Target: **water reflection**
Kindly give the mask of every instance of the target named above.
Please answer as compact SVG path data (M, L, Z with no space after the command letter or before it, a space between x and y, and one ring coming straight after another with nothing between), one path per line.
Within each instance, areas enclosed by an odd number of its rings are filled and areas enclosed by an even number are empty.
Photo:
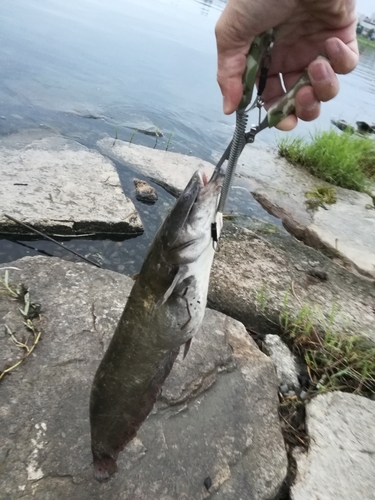
M368 92L375 94L375 51L373 48L364 46L364 47L359 46L360 57L358 66L355 71L368 85L365 87ZM375 120L375 110L373 110L374 116L374 122Z
M233 134L234 116L224 116L222 112L222 97L216 81L216 46L214 27L226 3L222 0L121 0L65 0L14 0L2 2L0 13L0 136L29 128L47 128L77 140L92 149L98 139L106 135L129 141L133 128L146 121L162 130L164 135L157 147L163 150L169 135L174 132L169 150L194 155L209 161L221 154ZM373 122L375 105L375 50L361 48L360 64L352 74L339 77L341 88L338 98L323 104L321 118L313 123L300 123L293 134L307 136L317 128L329 128L331 119L343 119L353 124L358 120ZM133 250L133 244L142 249L136 256L142 260L142 253L153 233L161 219L162 212L155 221L145 213L140 213L148 234L138 239L114 243L121 260L129 261L129 273L140 264L126 260L125 253ZM238 204L230 209L264 217L264 213L256 203L239 191L235 195ZM153 147L156 140L138 133L134 139L137 144ZM274 145L276 132L272 129L262 132L261 140ZM9 257L9 244L3 240L0 244L0 260ZM112 244L103 245L102 251L113 257ZM2 252L4 244L8 249L7 257ZM249 124L257 121L251 114Z

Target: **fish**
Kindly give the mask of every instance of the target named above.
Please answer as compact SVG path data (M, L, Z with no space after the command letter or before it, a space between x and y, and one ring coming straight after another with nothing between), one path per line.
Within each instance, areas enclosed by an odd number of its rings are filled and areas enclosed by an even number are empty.
M203 321L206 306L210 273L215 251L212 235L213 224L219 237L222 226L222 216L217 210L224 177L222 167L216 167L209 181L206 175L196 171L179 197L152 241L140 272L135 281L121 317L108 347L94 377L90 397L90 413L91 445L95 478L100 482L108 480L117 470L117 461L119 454L136 435L138 430L151 411L172 368L180 349L184 345L184 359L188 352L192 339Z

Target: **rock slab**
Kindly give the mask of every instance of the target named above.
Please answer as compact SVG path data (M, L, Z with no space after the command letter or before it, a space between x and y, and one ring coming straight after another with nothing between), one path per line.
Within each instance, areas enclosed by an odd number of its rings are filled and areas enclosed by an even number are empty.
M40 132L28 132L3 138L0 150L0 232L13 234L26 233L24 228L4 217L5 213L49 234L115 233L120 234L139 233L143 231L142 223L132 201L125 196L116 170L112 162L101 155L96 151L90 150L78 143L58 135L46 135Z
M291 500L375 500L374 480L375 474L375 435L374 431L375 411L375 402L356 395L339 392L335 392L317 396L306 407L308 433L310 437L310 446L307 454L300 453L296 455L298 471L296 481L291 490Z
M249 148L244 149L237 167L237 174L264 208L273 215L281 219L287 230L306 243L316 248L325 248L338 255L353 266L353 270L371 278L375 278L375 209L373 200L369 195L333 186L336 192L337 203L320 207L315 211L307 210L305 192L313 191L319 186L333 187L326 182L319 180L303 169L292 165L283 158L279 157L274 149L259 141Z
M221 500L267 500L276 498L286 474L287 461L277 413L277 383L272 363L256 346L240 323L220 313L209 310L185 360L179 358L165 384L161 397L136 437L125 449L118 461L119 471L109 483L99 484L93 478L89 434L88 409L90 388L95 371L111 337L132 285L132 279L116 273L95 268L83 263L74 264L54 258L37 257L22 259L11 264L11 281L29 286L31 298L42 305L42 337L32 356L0 382L0 425L2 442L0 460L0 500L42 498L46 500L78 498L84 500L200 500L212 496ZM18 304L0 294L0 332L4 332L4 326L17 312ZM209 477L212 483L208 492L203 481ZM17 336L22 337L22 325L18 326Z
M153 149L143 146L118 140L114 141L108 137L98 141L97 145L99 150L105 155L128 166L148 177L151 180L162 187L175 196L178 196L183 190L196 170L206 173L208 178L211 176L214 168L212 164L196 157L185 155L178 153Z
M307 246L273 225L250 217L240 217L231 221L225 221L220 243L220 251L216 253L211 274L209 293L209 306L231 316L244 323L246 327L258 333L265 334L269 333L280 334L280 323L282 315L288 314L296 318L302 309L309 312L309 317L318 331L329 327L330 331L350 335L362 335L375 342L375 289L373 283L363 279L346 270L318 251ZM317 276L323 276L327 279L322 280Z

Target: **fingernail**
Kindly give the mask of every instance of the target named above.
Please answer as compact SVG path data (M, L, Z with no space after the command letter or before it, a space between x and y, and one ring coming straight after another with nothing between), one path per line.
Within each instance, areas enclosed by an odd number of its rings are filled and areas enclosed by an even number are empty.
M232 107L231 103L228 98L224 96L223 99L223 108L224 114L230 114L232 111Z
M314 64L314 65L309 72L310 78L312 81L312 83L319 83L323 82L329 78L329 74L327 68L326 63L319 61Z
M317 103L315 96L310 93L312 92L307 92L305 93L301 92L298 99L299 101L299 105L305 110L310 111L314 109Z

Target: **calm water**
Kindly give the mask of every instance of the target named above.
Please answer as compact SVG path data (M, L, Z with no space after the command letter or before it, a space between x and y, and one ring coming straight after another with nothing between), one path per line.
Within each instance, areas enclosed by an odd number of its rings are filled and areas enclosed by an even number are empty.
M214 26L226 2L219 0L106 0L2 0L0 8L0 136L27 128L49 128L76 139L90 147L94 147L96 140L106 134L114 136L116 127L119 139L129 140L131 133L130 127L143 127L152 124L160 128L166 136L156 146L163 148L169 135L173 133L171 150L195 155L209 161L216 152L222 152L232 133L234 118L222 115L221 95L216 82L216 53ZM354 74L340 78L341 90L339 97L324 105L321 118L314 124L301 123L295 133L306 135L318 128L329 128L331 118L342 118L353 124L356 120L375 121L375 50L362 53L360 63ZM160 199L155 210L136 202L146 229L144 236L122 242L71 240L68 245L87 254L99 253L105 266L131 273L137 271L149 242L173 199L159 188ZM0 243L0 262L6 262L22 255L32 255L38 251L23 246L28 245L55 254L62 254L46 242L23 242L19 244L2 239ZM231 209L270 219L247 194L238 189L233 194ZM132 198L132 171L118 166L125 193ZM154 139L137 133L133 141L153 147ZM271 130L262 133L262 140L273 145L277 133ZM95 121L87 116L99 117Z

